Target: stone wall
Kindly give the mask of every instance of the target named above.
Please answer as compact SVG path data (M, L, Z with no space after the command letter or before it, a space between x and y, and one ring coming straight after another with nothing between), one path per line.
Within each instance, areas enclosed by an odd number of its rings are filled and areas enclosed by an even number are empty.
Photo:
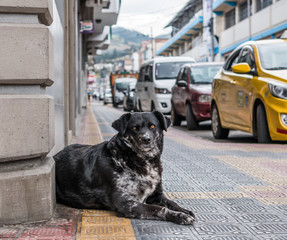
M53 87L55 79L53 37L48 27L53 21L53 0L1 0L0 5L0 43L1 47L0 62L0 139L0 224L9 224L30 221L38 221L50 218L53 213L55 205L54 176L54 160L46 156L54 146L55 127L54 100L47 88Z

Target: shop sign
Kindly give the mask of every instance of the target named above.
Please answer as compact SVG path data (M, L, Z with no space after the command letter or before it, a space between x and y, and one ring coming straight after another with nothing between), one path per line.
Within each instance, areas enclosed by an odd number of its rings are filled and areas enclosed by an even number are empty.
M93 20L84 20L80 21L80 32L83 33L93 33L94 31L94 25Z

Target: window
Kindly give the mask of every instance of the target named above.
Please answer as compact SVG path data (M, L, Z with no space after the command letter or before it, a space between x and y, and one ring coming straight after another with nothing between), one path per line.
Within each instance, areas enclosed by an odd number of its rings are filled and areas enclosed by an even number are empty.
M145 67L141 67L140 69L138 81L141 82L145 81L144 80L144 76L145 72L144 69L145 71Z
M272 4L273 0L256 0L256 10L257 12L267 7L268 6L270 6Z
M247 46L249 47L244 47L241 52L240 59L239 57L238 63L248 63L251 69L254 69L255 67L255 61L253 52L251 47Z
M178 75L177 80L178 81L180 81L182 79L182 75L184 70L184 68L181 68Z
M186 63L187 62L165 62L163 63L156 63L155 70L155 74L156 80L165 79L176 79L177 76L180 68L182 68L180 67Z
M235 25L235 9L233 9L231 10L225 14L225 29L227 29L234 25Z
M152 81L153 80L152 75L152 66L150 65L148 66L146 66L145 70L144 81Z
M247 18L248 16L248 1L243 2L241 5L240 3L239 10L239 21L241 21ZM249 5L250 13L250 17L252 14L252 10L251 12L252 6L252 1L250 0L250 7Z
M206 65L200 66L200 65L198 66L193 66L191 69L190 78L191 76L191 83L195 84L198 83L207 84L212 83L213 79L218 71L220 70L221 66L222 65Z
M287 52L287 43L285 42L280 42L282 43L272 44L262 44L258 45L259 49L260 60L263 68L267 70L282 70L287 69L287 62L286 58Z
M223 68L228 71L232 71L232 66L238 63L240 50L239 50L236 52L231 56L229 57L231 58L227 59L226 63Z
M181 80L186 81L187 81L187 68L184 68L183 74L182 75Z

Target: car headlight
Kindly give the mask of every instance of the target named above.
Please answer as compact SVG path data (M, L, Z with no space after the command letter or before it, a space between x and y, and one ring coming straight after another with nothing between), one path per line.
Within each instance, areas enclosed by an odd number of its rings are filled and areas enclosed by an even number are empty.
M164 88L155 88L155 93L158 94L171 94L171 93L168 89Z
M279 98L283 99L287 99L287 85L280 84L274 83L269 83L268 86L270 91L273 96Z
M211 96L209 95L199 95L198 101L201 103L206 103L211 101Z
M287 114L283 114L281 113L280 115L282 123L286 126L287 126Z

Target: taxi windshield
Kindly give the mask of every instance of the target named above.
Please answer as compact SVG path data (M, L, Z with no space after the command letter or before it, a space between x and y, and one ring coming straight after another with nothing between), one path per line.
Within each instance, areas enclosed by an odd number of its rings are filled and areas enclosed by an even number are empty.
M281 42L283 43L269 44L260 44L258 45L260 58L261 62L263 68L267 70L280 70L287 69L287 42Z

